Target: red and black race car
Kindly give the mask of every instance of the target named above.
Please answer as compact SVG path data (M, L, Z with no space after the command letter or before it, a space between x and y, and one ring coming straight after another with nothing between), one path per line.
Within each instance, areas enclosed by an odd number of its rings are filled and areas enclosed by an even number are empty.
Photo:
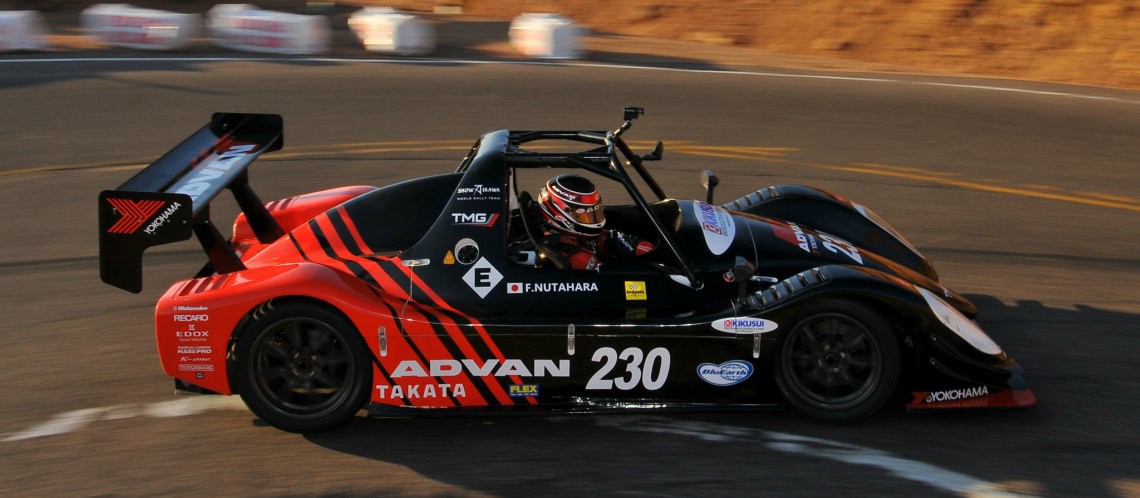
M716 175L703 173L708 201L670 199L644 165L663 156L661 142L646 156L635 154L621 136L643 110L627 107L623 124L614 131L493 131L480 137L455 171L379 187L344 187L263 203L249 186L247 168L257 157L283 147L283 119L278 115L217 113L206 126L118 188L100 194L100 271L105 283L139 293L144 249L197 236L210 260L195 278L174 283L156 304L156 336L162 367L182 390L240 395L255 414L284 431L310 432L330 429L367 407L372 414L420 410L524 410L548 408L569 411L789 406L806 417L828 421L858 421L900 397L911 410L1032 407L1036 402L1017 364L976 325L972 303L940 284L932 265L892 227L864 206L812 187L770 186L723 205L711 204ZM574 270L547 244L532 194L520 189L520 176L552 173L575 171L629 198L604 208L606 226L654 243L657 249L640 257L607 262L596 271ZM209 202L228 188L242 210L228 239L210 222Z

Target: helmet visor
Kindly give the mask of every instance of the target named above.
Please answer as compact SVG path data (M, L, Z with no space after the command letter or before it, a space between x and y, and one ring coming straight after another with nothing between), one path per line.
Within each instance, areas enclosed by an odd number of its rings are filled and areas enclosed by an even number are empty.
M567 211L572 220L582 225L587 226L601 227L605 222L604 211L600 205L596 205L588 207L579 207L571 205Z

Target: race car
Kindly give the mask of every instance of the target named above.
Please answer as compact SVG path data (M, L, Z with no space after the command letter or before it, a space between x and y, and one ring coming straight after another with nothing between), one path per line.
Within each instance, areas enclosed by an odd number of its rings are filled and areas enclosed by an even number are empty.
M248 168L260 155L283 147L283 118L269 114L215 113L207 125L116 189L99 194L100 274L105 283L136 293L142 290L142 254L147 248L197 236L209 260L194 278L173 283L155 308L156 339L162 367L182 391L240 396L256 416L285 431L312 432L334 428L365 408L373 415L412 412L553 410L563 412L789 407L809 419L847 423L869 417L894 399L913 411L1031 407L1037 403L1018 365L974 322L975 306L942 284L930 262L896 230L865 206L813 187L772 185L720 206L713 203L717 175L703 171L706 200L679 200L667 195L646 166L664 155L661 141L646 155L635 154L622 136L645 110L630 107L618 129L595 131L492 131L481 136L453 171L382 186L348 186L263 203L250 187ZM653 243L654 250L635 258L618 259L591 270L572 269L548 241L541 211L521 176L562 171L587 175L629 199L604 207L605 226ZM211 222L209 204L223 190L231 190L241 211L228 238Z

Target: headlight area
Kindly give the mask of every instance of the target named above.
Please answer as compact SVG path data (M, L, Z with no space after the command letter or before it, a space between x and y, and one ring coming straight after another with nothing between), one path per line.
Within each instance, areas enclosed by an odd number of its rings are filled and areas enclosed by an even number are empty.
M915 285L915 289L922 295L932 312L946 328L952 331L980 352L992 355L1000 355L1002 350L975 322L962 314L935 294L922 287Z

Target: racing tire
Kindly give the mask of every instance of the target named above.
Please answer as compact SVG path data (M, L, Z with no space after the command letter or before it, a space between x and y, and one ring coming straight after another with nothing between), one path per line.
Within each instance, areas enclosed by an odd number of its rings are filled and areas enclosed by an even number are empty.
M865 306L850 301L832 300L810 305L796 315L778 348L775 377L785 400L795 412L808 418L826 422L849 423L871 416L892 398L900 378L901 363L899 342L886 320Z
M366 345L355 328L342 316L324 307L306 303L290 303L266 310L247 324L235 348L234 388L253 413L274 427L291 432L305 433L325 431L344 422L356 414L368 399L372 382L372 367Z

